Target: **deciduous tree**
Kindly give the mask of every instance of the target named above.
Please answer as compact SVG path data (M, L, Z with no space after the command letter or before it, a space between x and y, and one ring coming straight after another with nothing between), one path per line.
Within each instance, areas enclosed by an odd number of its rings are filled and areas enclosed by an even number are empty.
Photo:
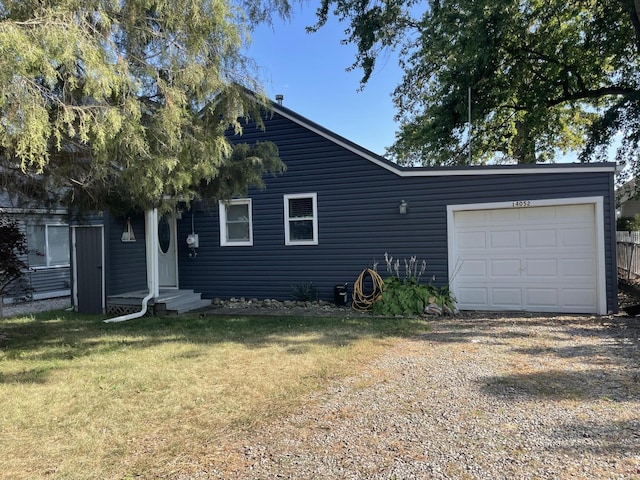
M318 13L318 23L309 30L319 29L333 13L347 24L345 41L357 45L358 53L352 68L362 68L364 85L368 81L382 52L391 48L398 52L404 77L393 93L400 127L390 152L398 162L430 165L469 164L469 147L473 153L471 163L500 162L550 162L561 153L578 150L582 161L603 160L612 141L617 147L617 160L636 163L640 135L640 0L582 0L571 2L556 0L431 0L424 2L413 0L322 0ZM469 87L471 91L471 137L468 130L468 109Z
M0 188L41 200L62 201L77 208L103 208L108 205L151 206L169 207L168 202L198 197L202 194L228 196L239 193L249 185L260 184L263 173L284 168L273 145L256 145L235 152L223 134L230 128L241 133L242 118L257 117L265 103L253 63L242 54L253 25L289 14L289 0L10 0L0 2ZM210 187L213 183L221 186L216 192Z

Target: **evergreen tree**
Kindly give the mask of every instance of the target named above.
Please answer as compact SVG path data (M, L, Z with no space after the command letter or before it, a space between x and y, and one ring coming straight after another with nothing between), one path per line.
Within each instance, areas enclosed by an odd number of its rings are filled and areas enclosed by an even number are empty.
M40 201L59 201L68 206L80 209L126 206L169 208L173 202L207 195L223 199L242 192L250 185L260 185L264 172L280 172L284 167L273 144L259 144L234 150L224 135L229 128L241 134L243 118L257 120L268 108L252 61L242 55L252 28L260 22L269 22L273 15L288 16L289 0L54 0L11 0L0 2L0 188Z

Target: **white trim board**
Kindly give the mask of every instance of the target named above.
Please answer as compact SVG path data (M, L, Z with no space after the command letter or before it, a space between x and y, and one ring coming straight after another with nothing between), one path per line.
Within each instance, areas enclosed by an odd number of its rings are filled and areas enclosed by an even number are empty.
M532 208L550 206L589 204L594 204L596 249L597 254L596 263L597 314L602 315L607 314L606 281L605 243L604 220L604 199L601 195L592 197L581 197L524 201L518 200L503 202L497 202L451 205L447 205L447 239L449 280L452 290L455 296L455 276L458 265L455 229L455 212L473 210L507 209L516 208Z

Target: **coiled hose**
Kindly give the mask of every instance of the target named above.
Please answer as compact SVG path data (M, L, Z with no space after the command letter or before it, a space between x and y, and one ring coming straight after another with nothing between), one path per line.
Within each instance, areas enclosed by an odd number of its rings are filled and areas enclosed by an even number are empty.
M352 308L359 311L365 311L370 310L375 302L381 297L383 289L384 282L378 273L371 269L366 268L359 276L354 284ZM372 286L372 290L369 294L364 292L364 281L367 276L371 278Z

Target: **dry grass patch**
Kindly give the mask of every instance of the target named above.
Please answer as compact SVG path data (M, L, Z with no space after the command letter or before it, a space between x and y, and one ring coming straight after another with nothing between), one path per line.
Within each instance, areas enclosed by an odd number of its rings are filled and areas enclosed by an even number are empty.
M426 327L421 320L313 318L204 317L147 318L120 324L105 325L96 317L56 312L26 317L0 319L0 398L4 399L0 417L0 471L9 478L127 478L169 475L187 465L202 462L226 441L301 406L310 393L326 386L329 381L352 373L381 352L397 338L422 333Z

